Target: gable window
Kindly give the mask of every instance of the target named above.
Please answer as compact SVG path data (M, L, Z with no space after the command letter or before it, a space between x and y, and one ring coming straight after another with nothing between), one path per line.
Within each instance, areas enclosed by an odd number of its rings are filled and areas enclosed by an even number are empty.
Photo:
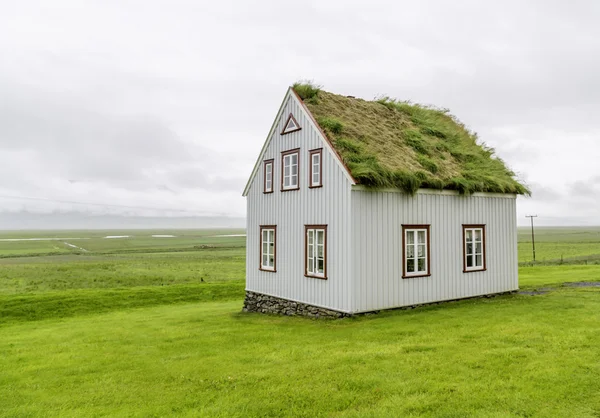
M327 279L327 225L305 225L305 276L323 279Z
M310 166L309 173L309 187L311 188L322 187L322 149L317 149L309 151L309 161Z
M299 149L282 152L282 191L295 190L299 189Z
M463 258L464 266L463 271L466 272L486 270L485 243L485 225L463 225Z
M272 193L273 191L273 164L274 160L270 159L272 160L268 160L264 161L264 193Z
M260 270L276 272L276 226L271 225L269 226L260 226L260 237L261 253Z
M403 278L421 277L430 275L430 225L403 225Z
M290 113L284 125L284 127L281 133L281 135L283 135L294 132L298 131L302 128L300 126L294 117L293 114Z

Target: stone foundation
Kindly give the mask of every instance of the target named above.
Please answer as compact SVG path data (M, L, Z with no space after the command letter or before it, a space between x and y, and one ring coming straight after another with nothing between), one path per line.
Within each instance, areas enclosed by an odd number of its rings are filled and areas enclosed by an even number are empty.
M289 300L250 291L246 291L243 310L245 312L251 312L266 313L293 316L304 316L314 318L341 318L374 314L378 314L380 310L355 314L345 313ZM510 294L516 294L518 290L509 291L442 301L432 302L393 308L388 308L388 310L407 310L427 306L443 304L460 301L466 299L489 298Z
M351 314L344 313L297 302L258 293L247 291L244 303L243 312L250 312L268 313L292 316L305 316L313 318L340 318L352 316Z

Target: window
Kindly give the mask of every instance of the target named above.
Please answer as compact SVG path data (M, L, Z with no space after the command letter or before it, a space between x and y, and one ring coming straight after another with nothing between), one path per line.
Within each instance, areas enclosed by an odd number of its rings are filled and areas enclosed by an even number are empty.
M264 193L272 193L273 191L273 164L274 160L270 159L272 160L268 160L264 161Z
M323 279L327 278L327 225L305 225L305 276Z
M276 272L276 226L260 226L261 259L260 262L260 270Z
M282 191L295 190L299 189L299 149L293 149L295 150L286 151L282 153Z
M430 275L430 241L429 237L430 229L430 225L403 225L403 278L421 277Z
M485 225L463 225L463 250L464 258L463 256L464 266L463 271L466 272L486 270L485 247Z
M310 188L322 187L322 149L317 149L309 151L310 158L309 183Z
M281 135L283 135L298 131L302 128L300 126L294 117L293 114L290 113L284 125L284 127L281 133Z

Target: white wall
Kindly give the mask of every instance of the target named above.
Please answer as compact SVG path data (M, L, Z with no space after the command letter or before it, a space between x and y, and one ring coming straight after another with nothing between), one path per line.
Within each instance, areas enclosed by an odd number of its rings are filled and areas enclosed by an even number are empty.
M247 241L246 290L262 293L341 311L349 311L351 307L350 236L350 204L351 184L336 158L327 148L319 133L294 97L290 96L284 104L284 108L272 134L273 138L262 160L274 159L274 193L263 195L263 169L261 165L249 189L247 199ZM304 277L304 224L328 224L328 280ZM259 225L277 225L277 273L259 271L260 246ZM281 192L281 152L300 147L300 190ZM308 150L323 147L323 188L308 189ZM294 115L302 130L282 136L281 132L290 112Z
M516 225L516 198L511 195L477 195L468 197L443 193L420 193L413 197L399 192L376 192L352 190L353 238L352 265L354 274L353 287L355 294L352 310L358 312L404 306L514 290L518 289L518 271ZM402 224L430 224L431 256L431 277L402 279ZM463 273L462 224L486 224L487 271Z

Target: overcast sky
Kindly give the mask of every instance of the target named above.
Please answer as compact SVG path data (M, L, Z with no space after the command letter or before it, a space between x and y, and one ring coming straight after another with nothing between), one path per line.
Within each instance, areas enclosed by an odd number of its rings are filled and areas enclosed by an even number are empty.
M311 79L330 91L370 99L381 94L449 108L503 158L533 190L534 198L518 200L519 221L526 221L523 215L536 212L540 224L600 224L600 13L599 1L394 1L197 1L56 0L50 1L0 0L0 197L0 211L88 211L94 213L157 215L246 215L242 190L288 86L298 79ZM115 206L79 205L70 202L92 202Z

